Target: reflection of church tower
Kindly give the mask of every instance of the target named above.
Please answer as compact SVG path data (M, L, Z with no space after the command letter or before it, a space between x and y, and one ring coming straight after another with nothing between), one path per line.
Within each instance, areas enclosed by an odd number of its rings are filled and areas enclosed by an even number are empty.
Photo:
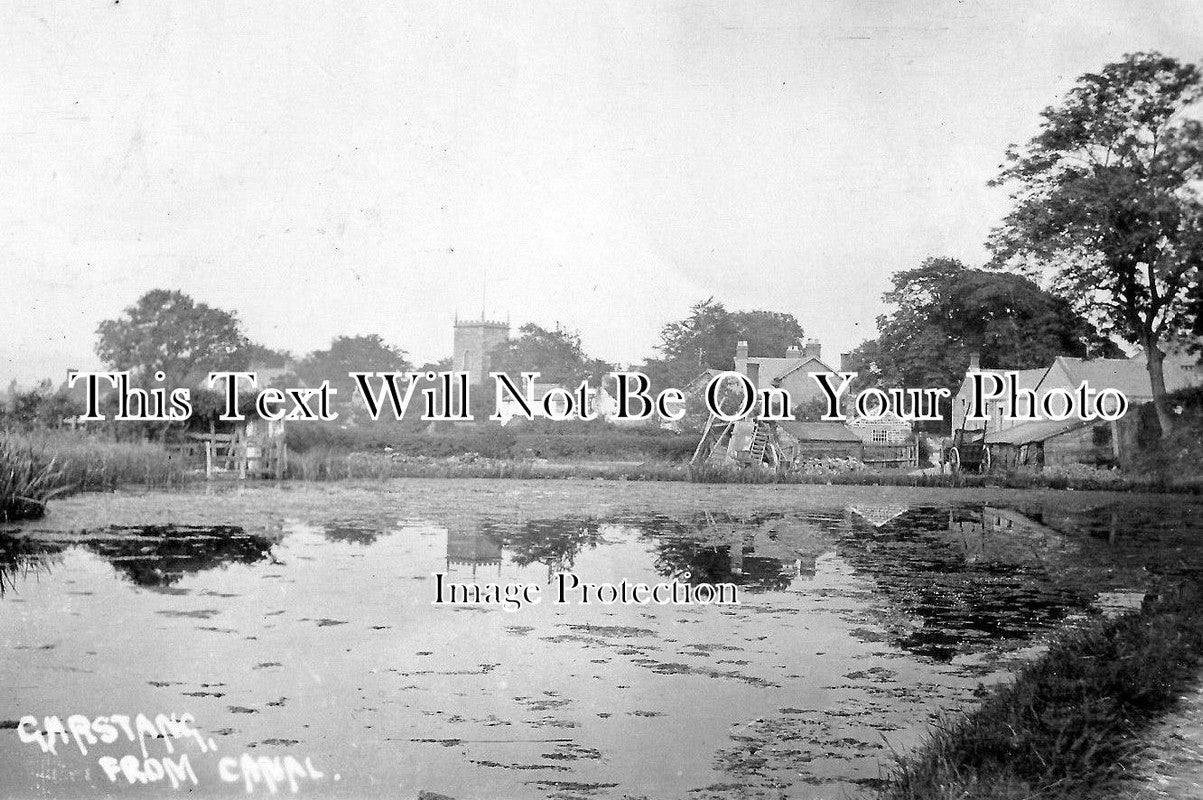
M474 385L482 382L486 379L491 368L489 355L494 348L508 341L509 337L509 324L505 322L484 320L483 316L479 321L456 320L454 326L453 357L453 370L469 372L469 382Z
M474 526L461 529L448 529L447 538L446 558L448 572L454 566L463 566L470 567L474 577L478 566L497 566L499 575L502 558L502 540L500 534L483 531Z

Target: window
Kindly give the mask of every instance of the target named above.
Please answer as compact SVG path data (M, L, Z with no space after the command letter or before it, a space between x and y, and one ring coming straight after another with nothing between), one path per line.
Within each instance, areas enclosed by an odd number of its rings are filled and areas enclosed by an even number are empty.
M876 428L871 430L871 442L875 444L888 444L890 441L889 431L882 428Z
M1093 445L1099 447L1104 447L1112 445L1112 432L1110 423L1105 423L1093 425L1092 434Z

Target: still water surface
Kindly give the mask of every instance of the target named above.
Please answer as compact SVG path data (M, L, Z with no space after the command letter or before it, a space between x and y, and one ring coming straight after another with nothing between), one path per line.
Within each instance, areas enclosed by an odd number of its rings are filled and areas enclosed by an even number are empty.
M19 739L20 718L188 713L214 749L176 740L198 780L190 796L246 796L243 763L289 756L312 770L296 778L301 795L416 797L421 790L454 797L574 798L847 797L870 792L895 751L911 748L935 714L970 706L985 686L1004 678L1058 628L1134 603L1164 574L1199 568L1201 507L1179 500L1105 497L1068 507L1056 500L932 501L929 496L848 491L793 506L788 495L773 494L771 504L690 502L691 487L642 488L630 503L615 488L600 506L580 487L560 492L516 486L534 497L512 506L455 482L425 482L419 503L408 491L250 490L72 498L61 515L0 534L0 639L9 654L0 666L0 796L166 796L168 785L110 781L98 759L143 754L139 742L96 743L85 756L72 738L51 754ZM540 583L567 569L592 582L733 582L741 589L739 606L533 605L519 610L434 606L434 572L459 582ZM166 756L164 739L148 739L149 757Z

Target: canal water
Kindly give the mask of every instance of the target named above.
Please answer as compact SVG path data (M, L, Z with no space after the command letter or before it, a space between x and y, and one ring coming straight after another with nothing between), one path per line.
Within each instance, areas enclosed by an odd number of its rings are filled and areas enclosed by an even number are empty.
M0 752L0 797L288 795L498 798L839 798L871 794L896 753L914 747L932 719L971 705L1064 627L1139 604L1162 577L1199 569L1203 508L1180 499L1097 496L1067 504L1054 495L972 499L972 494L823 490L803 496L744 487L728 501L701 487L544 486L534 483L425 481L377 490L301 487L80 496L60 502L51 518L0 532ZM734 584L739 605L554 604L554 583L562 572L592 583ZM539 585L544 601L511 611L494 604L435 604L437 573L456 583Z

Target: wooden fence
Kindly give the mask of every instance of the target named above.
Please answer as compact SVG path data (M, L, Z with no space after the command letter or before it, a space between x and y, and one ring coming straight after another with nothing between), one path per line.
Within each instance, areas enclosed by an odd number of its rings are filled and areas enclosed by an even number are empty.
M173 455L182 459L189 469L203 471L207 479L232 478L240 479L255 478L283 478L287 469L287 447L283 436L256 436L239 427L232 433L190 433L184 440L167 445Z
M894 445L878 444L865 444L863 462L869 464L898 467L918 467L918 445L916 441Z

